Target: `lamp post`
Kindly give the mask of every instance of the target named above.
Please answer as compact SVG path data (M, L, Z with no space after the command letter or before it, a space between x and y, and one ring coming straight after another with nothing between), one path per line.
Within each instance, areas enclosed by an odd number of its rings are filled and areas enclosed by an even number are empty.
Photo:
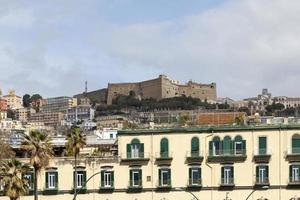
M87 183L95 176L101 173L102 172L98 172L94 174L89 178L87 180L78 191L76 189L74 192L74 196L73 200L76 200L77 195L79 194L82 189L86 187Z
M180 191L188 192L190 194L197 200L199 200L197 196L190 191L186 190L183 188L177 187L179 188L174 188L175 190Z
M246 200L248 200L255 191L257 191L257 189L255 189L247 196ZM268 189L270 187L268 186L265 186L261 187L261 189Z

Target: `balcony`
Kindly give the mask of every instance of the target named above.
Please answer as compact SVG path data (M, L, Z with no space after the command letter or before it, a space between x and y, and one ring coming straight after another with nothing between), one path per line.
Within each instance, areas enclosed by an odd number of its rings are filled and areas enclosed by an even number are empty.
M121 159L122 164L123 163L134 164L140 165L147 164L150 159L149 153L139 152L134 154L130 153L125 153L120 155Z
M259 149L255 150L253 157L255 162L258 163L265 163L270 161L271 155L271 150L269 149Z
M173 152L158 152L155 154L155 158L156 162L167 161L172 161L173 159Z
M291 162L299 162L300 160L300 148L290 148L286 153L286 160L290 161Z
M104 184L106 185L101 185L100 190L99 188L99 193L101 193L112 192L114 189L114 182L113 181L109 181L111 182Z
M209 153L208 158L208 162L216 163L229 162L240 162L245 161L247 157L246 153L246 149L240 149L238 150L232 149L228 150L210 150Z
M188 164L194 163L201 164L203 160L203 157L202 152L196 151L198 152L187 152L186 156L186 160Z
M158 191L159 190L167 190L171 189L172 185L171 184L171 180L169 179L165 180L159 180L156 185Z
M128 192L133 192L133 193L137 192L141 192L143 188L142 184L142 180L130 180L128 186Z
M220 183L220 187L234 187L235 186L234 179L235 178L222 178Z
M290 186L300 186L300 177L289 177L288 184Z
M263 178L256 178L255 182L255 186L269 186L270 184L269 182L269 178L265 177Z
M202 179L198 178L200 179L188 179L187 188L192 189L200 189L202 186Z

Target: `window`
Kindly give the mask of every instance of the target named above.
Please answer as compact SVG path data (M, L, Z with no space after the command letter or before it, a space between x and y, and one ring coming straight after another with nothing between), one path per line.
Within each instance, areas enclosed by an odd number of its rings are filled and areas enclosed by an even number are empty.
M292 139L292 153L295 154L300 154L300 135L297 134L293 136Z
M131 143L129 144L127 144L127 158L144 158L144 144L140 143L141 142L137 139L133 139Z
M46 172L46 189L57 189L58 181L58 172Z
M226 155L231 155L232 153L232 144L231 137L229 136L225 136L223 142L223 154Z
M28 184L29 191L30 190L35 189L33 188L34 178L33 172L29 172L25 174L24 173L24 178L27 180Z
M162 140L161 138L160 145L160 157L163 158L168 158L169 156L169 150L168 139L167 138L163 138Z
M256 166L256 183L261 184L265 184L269 182L269 167L266 165L258 165L260 166Z
M290 182L293 183L300 183L300 164L292 164L294 165L290 165Z
M159 186L170 186L171 184L171 170L168 168L161 168L163 169L159 169Z
M140 169L134 169L130 170L130 175L129 173L130 179L130 184L128 184L132 187L141 187L142 185L142 170Z
M222 167L221 170L221 183L224 185L232 185L234 182L234 170L233 166L224 166L226 167Z
M86 181L86 171L77 171L77 173L75 176L75 172L74 170L73 177L74 180L73 180L76 185L77 190L78 189L84 187L84 185ZM76 176L76 181L75 179Z
M197 137L193 137L191 141L191 157L199 157L199 138Z
M217 136L215 136L212 141L209 142L210 155L214 156L219 155L220 155L221 143L220 138Z
M267 153L267 138L265 137L259 137L259 152L258 150L259 155L266 155Z
M110 135L110 139L113 139L113 134L111 133Z
M201 185L201 168L197 167L193 167L189 168L189 185Z
M101 187L108 188L110 188L114 186L114 172L112 171L101 171Z
M236 136L234 140L234 154L237 155L244 155L246 152L246 141L244 140L243 139L241 136Z

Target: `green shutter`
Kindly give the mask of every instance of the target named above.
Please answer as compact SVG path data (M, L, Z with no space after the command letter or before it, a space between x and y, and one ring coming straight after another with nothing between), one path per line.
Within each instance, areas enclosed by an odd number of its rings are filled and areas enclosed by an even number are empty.
M129 158L131 158L131 144L127 144L127 153L126 157Z
M55 188L58 188L58 172L56 171L54 172L53 172L55 176Z
M83 185L85 189L86 187L86 180L87 176L86 178L87 174L86 176L86 171L81 172L83 173Z
M140 186L142 186L142 170L141 169L137 170L139 171L139 178Z
M289 175L290 181L292 177L292 173L293 165L290 165L289 168Z
M221 167L221 177L223 181L224 178L224 167Z
M203 169L199 168L199 179L202 179L202 170Z
M269 178L269 166L265 166L266 172L266 178Z
M101 171L101 187L104 187L104 171Z
M171 185L171 169L168 169L168 184Z
M259 137L259 154L266 154L267 153L266 148L267 150L267 138L265 137Z
M193 179L192 178L192 168L189 168L189 180ZM189 181L189 183L190 183L190 182Z
M164 157L168 157L168 139L164 138L162 140L161 138L160 147L160 151L161 155L159 156Z
M292 141L292 153L300 153L300 139L296 138L293 138Z
M111 177L112 187L114 187L114 171L111 172Z
M48 188L48 181L49 183L48 178L48 173L50 172L45 172L45 178L46 188Z
M129 170L129 176L130 184L128 185L132 186L133 184L133 179L132 178L133 174L133 170Z
M243 154L246 154L246 140L243 140L242 142L242 146Z
M213 155L213 142L211 141L209 141L209 155Z
M140 157L143 158L144 158L144 145L142 142L140 145Z
M199 152L199 139L197 137L193 137L191 141L191 151L192 155L193 155Z
M161 183L161 169L158 170L158 174L159 186Z
M256 178L259 178L259 166L256 166Z
M231 178L234 178L234 167L231 167Z

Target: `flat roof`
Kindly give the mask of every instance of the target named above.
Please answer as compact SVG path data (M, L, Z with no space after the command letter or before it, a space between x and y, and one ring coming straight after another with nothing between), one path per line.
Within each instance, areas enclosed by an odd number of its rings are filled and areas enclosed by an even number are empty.
M132 129L122 130L118 131L118 135L132 135L147 134L151 134L172 133L203 133L224 132L231 132L252 131L258 131L279 130L300 130L300 124L293 124L287 125L282 124L278 125L267 125L245 126L212 126L200 127L178 128L169 128L147 129Z

